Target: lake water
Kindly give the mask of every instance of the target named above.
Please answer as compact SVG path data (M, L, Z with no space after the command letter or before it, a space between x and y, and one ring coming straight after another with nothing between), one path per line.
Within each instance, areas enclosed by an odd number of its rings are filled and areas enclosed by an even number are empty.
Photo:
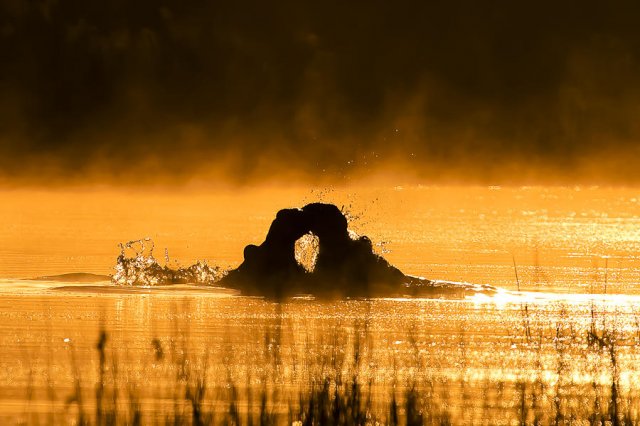
M0 411L2 424L73 423L114 412L120 422L133 422L133 415L141 415L145 424L186 418L190 423L199 407L216 422L257 420L261 413L280 424L310 419L309 406L318 409L325 380L344 399L343 412L364 412L369 422L393 423L395 405L401 424L416 406L427 423L479 424L554 423L639 418L640 267L640 191L633 188L361 187L347 190L299 188L202 192L80 190L0 192ZM119 243L148 236L154 240L156 257L163 260L166 247L171 265L188 265L199 259L227 268L239 264L245 244L261 242L275 213L281 208L300 206L313 201L334 202L350 214L350 229L370 237L379 252L404 272L433 279L494 285L503 289L494 296L477 295L462 299L383 299L324 302L297 298L281 304L232 295L228 291L184 285L149 289L113 287L109 282L61 282L24 279L73 272L112 274ZM103 360L96 346L104 330Z

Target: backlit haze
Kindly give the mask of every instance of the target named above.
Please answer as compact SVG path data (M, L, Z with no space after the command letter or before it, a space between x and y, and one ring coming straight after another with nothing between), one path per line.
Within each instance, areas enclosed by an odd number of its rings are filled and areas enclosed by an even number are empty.
M239 424L324 424L322 415L347 416L359 424L640 424L640 24L640 1L414 0L410 1L0 0L0 424L137 424L208 424L199 418ZM227 280L198 280L201 270L216 278L242 264L246 245L261 245L278 211L318 202L335 204L347 218L352 236L369 236L373 251L401 271L394 291L369 298L348 298L360 284L368 291L392 269L372 255L366 240L348 241L340 214L337 219L281 214L275 244L247 249L247 264L260 266L242 288ZM320 250L309 232L293 244L285 217L303 218L308 230L328 229ZM295 259L314 259L329 252L323 271L292 275ZM317 293L335 287L336 301L298 295L298 288ZM249 294L279 295L284 282L296 297L275 301ZM143 281L129 265L142 265L154 280ZM421 297L403 297L411 290L425 290Z
M637 2L468 1L358 2L249 2L115 1L104 3L44 0L30 2L7 0L0 2L0 181L4 186L95 185L256 185L266 183L343 184L375 178L380 182L512 184L636 184L640 178L637 161L640 131L640 34L637 24L640 7Z

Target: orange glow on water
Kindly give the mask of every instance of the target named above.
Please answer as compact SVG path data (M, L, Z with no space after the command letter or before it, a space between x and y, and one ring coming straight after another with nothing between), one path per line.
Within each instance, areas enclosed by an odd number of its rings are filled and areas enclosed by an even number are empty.
M315 190L299 188L269 188L239 191L153 191L149 192L104 190L88 191L38 191L20 190L0 192L0 212L6 224L0 231L0 245L5 260L0 263L0 276L18 277L78 272L111 274L119 243L145 237L154 239L157 258L163 259L165 247L171 259L185 265L201 260L224 267L236 266L241 260L244 245L261 243L276 212L281 208L301 206L312 201L332 202L344 208L351 220L350 228L361 235L368 235L379 252L407 273L429 278L490 284L515 289L514 260L523 289L559 289L563 291L596 292L634 292L636 282L640 282L640 192L633 188L495 187L368 187Z
M640 375L637 369L640 265L639 192L633 188L491 187L363 187L350 189L268 188L243 191L125 192L108 189L89 191L5 191L0 194L0 212L7 226L0 228L0 300L0 347L8 348L0 358L0 394L18 402L0 402L0 419L23 411L25 389L33 386L34 403L64 412L62 398L47 405L47 377L53 377L60 393L68 396L75 378L71 363L66 361L72 352L83 369L83 390L96 391L96 340L103 326L108 332L108 353L123 361L117 368L136 384L148 378L155 384L140 392L147 401L157 401L161 410L171 410L171 382L181 367L166 354L183 344L194 371L215 389L228 389L230 379L238 386L251 382L252 399L259 401L262 383L302 392L326 373L334 378L355 373L371 382L377 413L388 413L389 389L401 390L414 383L435 404L451 407L448 415L461 422L514 420L513 411L503 409L504 401L517 405L520 398L553 401L556 390L567 397L566 414L584 415L584 404L573 404L580 398L592 398L594 386L606 396L613 376L624 395L631 395ZM261 242L278 209L303 205L312 201L333 202L345 208L353 231L370 237L377 251L405 272L433 279L490 284L500 288L495 295L480 295L467 299L399 299L341 300L324 304L308 298L293 299L280 305L253 298L236 297L216 289L182 285L159 289L114 287L109 283L59 283L51 281L22 281L15 278L74 272L111 273L120 242L148 236L155 241L158 260L167 247L171 261L185 265L201 258L214 265L235 266L242 260L243 245ZM614 351L619 377L611 370L610 351ZM284 416L289 408L283 400L275 412ZM535 384L545 383L543 394L535 394ZM549 413L552 405L529 409ZM164 361L157 360L159 347L165 352ZM362 362L353 368L355 352ZM342 360L328 369L330 359ZM239 401L248 405L245 392ZM465 395L451 392L463 388Z

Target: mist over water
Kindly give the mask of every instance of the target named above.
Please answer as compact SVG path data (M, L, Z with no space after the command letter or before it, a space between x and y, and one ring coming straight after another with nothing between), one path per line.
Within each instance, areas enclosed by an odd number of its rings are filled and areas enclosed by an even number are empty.
M502 1L481 6L471 0L458 3L410 1L401 6L379 2L366 8L343 4L301 5L289 0L273 8L254 0L245 5L191 4L168 0L160 6L152 2L119 2L117 7L76 2L23 3L8 1L0 5L0 54L9 60L0 71L0 113L5 119L0 129L0 182L3 186L109 184L129 186L199 182L209 185L253 185L272 181L339 184L380 173L390 182L508 184L638 183L639 175L632 158L637 156L640 60L636 2L563 4L546 0L529 5Z
M477 1L333 2L245 2L0 0L0 416L1 424L367 424L587 424L640 425L640 166L640 39L638 2ZM304 296L272 301L217 287L226 274L244 261L243 248L262 243L277 211L318 202L335 204L348 218L351 233L370 237L372 249L406 274L428 278L427 283L496 290L459 297L334 298L325 302ZM309 233L295 242L295 259L305 272L315 270L320 240Z

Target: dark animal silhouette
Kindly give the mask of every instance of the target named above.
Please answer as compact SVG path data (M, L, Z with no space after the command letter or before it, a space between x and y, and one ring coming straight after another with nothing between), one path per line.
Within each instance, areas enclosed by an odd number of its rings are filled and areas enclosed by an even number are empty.
M421 287L431 282L406 275L373 252L371 242L366 236L355 239L350 238L347 226L347 219L334 204L312 203L300 209L280 209L271 225L264 242L260 245L247 245L244 250L244 261L237 269L233 270L221 281L222 285L239 289L246 295L259 295L278 300L284 297L302 293L312 294L318 297L366 297L410 294L413 288ZM313 272L307 272L295 259L295 242L307 233L313 233L319 239L319 251Z

